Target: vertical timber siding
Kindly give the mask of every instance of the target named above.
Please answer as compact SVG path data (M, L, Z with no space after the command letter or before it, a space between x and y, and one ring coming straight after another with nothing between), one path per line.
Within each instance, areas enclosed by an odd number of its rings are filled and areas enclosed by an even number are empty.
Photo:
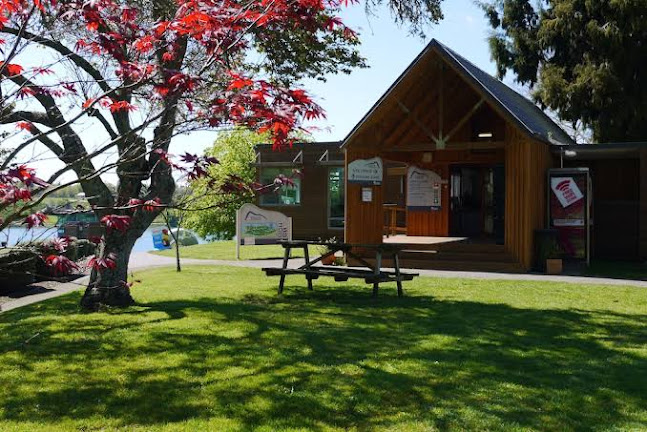
M534 229L545 228L546 214L546 173L552 164L549 145L532 140L512 126L508 126L506 137L506 159L505 163L506 185L505 226L505 244L506 248L526 270L531 268L533 256L533 243Z
M361 197L361 192L362 186L355 184L349 184L347 180L348 175L346 169L346 205L345 240L350 243L371 244L378 244L382 242L383 219L383 186L366 186L372 188L373 192L373 201L369 203L362 202ZM350 162L359 159L367 159L379 156L379 152L375 151L361 150L354 150L348 149L346 152L346 168Z
M449 236L449 216L450 210L449 177L449 164L439 165L432 165L418 164L421 168L434 170L442 179L448 182L441 185L441 209L438 211L407 211L407 235L412 236Z

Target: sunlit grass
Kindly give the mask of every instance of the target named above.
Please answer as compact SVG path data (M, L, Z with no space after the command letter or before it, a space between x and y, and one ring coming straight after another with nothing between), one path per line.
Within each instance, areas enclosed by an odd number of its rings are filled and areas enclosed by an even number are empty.
M393 287L385 286L375 301L366 285L318 280L310 293L301 277L288 278L285 296L276 297L277 278L266 278L259 270L221 267L187 267L180 275L169 269L155 269L135 275L141 281L133 290L139 305L128 309L85 315L77 309L78 293L0 315L0 431L122 430L127 431L206 431L387 430L391 431L478 430L645 430L647 422L647 291L642 288L589 286L551 283L420 278L405 285L407 297L397 298Z
M223 260L236 260L236 246L235 241L218 241L210 243L183 247L180 248L180 257L185 258ZM284 254L284 250L282 246L278 245L263 245L259 246L241 246L241 259L248 260L278 258L283 258ZM163 256L175 257L175 249L154 252L152 253ZM292 255L296 257L303 257L303 250L294 250ZM311 254L316 253L314 247L310 252Z

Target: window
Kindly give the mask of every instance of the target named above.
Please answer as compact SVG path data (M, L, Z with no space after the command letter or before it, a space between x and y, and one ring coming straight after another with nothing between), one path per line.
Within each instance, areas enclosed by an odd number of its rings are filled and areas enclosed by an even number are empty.
M277 191L263 194L260 198L260 204L268 206L293 205L301 205L300 201L301 179L297 177L293 177L294 186L290 186L288 185L280 187ZM276 178L281 174L287 177L291 177L293 169L291 168L261 168L260 182L264 185L273 183Z
M336 167L330 169L328 173L328 224L329 228L344 228L344 208L345 204L344 181L344 167Z

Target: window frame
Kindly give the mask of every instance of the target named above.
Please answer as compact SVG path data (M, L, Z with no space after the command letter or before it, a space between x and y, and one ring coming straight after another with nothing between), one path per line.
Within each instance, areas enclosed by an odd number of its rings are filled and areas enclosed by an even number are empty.
M326 188L327 192L326 197L326 208L327 206L326 221L327 229L332 230L338 230L343 231L345 228L345 215L346 217L345 210L346 204L345 200L346 194L346 187L345 182L346 170L344 165L337 166L330 166L326 171ZM344 213L341 218L337 217L333 219L337 220L341 219L343 225L340 227L332 226L331 222L333 218L331 214L332 208L332 198L330 184L330 175L332 170L341 170L342 172L340 180L340 184L343 189L343 195Z
M271 194L278 196L280 202L280 194L282 192L271 192L259 195L258 202L261 207L300 207L302 204L302 179L298 178L292 178L296 186L282 186L282 188L297 188L298 202L291 204L281 202L275 203L265 203L263 198ZM296 167L291 166L289 167L275 167L267 166L265 167L260 167L258 174L258 179L260 183L263 183L263 171L268 170L274 170L278 171L277 175L282 174L289 176ZM272 177L276 179L276 176Z

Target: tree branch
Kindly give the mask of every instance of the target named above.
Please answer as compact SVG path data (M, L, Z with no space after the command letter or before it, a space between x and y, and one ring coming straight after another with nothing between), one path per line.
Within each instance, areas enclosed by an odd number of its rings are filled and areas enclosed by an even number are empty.
M0 114L0 124L7 124L16 123L22 121L26 121L32 123L37 123L51 128L56 126L55 125L46 113L25 111L14 111L6 115Z
M72 167L78 177L89 179L81 184L86 195L92 197L89 201L94 205L109 205L112 201L112 194L100 177L90 177L90 173L98 172L91 160L82 158L88 155L82 141L78 135L66 121L56 102L52 96L42 91L40 87L22 75L11 75L6 71L2 71L0 76L4 76L20 87L30 88L35 91L34 98L45 108L49 120L53 123L53 128L59 136L63 144L64 152L58 156L60 160ZM40 134L45 137L45 133Z
M63 56L67 57L81 69L91 76L100 88L105 92L109 92L113 90L107 83L105 79L95 67L85 59L68 48L60 42L39 36L27 31L16 29L11 27L5 26L0 29L0 33L7 33L19 37L21 36L46 47L53 49Z

